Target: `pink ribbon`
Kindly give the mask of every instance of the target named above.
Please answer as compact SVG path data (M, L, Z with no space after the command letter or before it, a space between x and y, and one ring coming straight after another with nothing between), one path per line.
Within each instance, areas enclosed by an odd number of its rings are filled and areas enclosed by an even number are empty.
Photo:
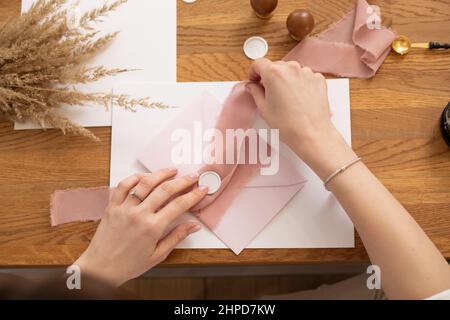
M365 78L373 77L389 53L391 44L395 37L395 33L389 29L381 26L381 19L374 10L365 0L358 0L355 8L346 14L341 20L325 31L314 37L310 37L305 39L294 48L284 59L286 61L294 60L299 62L301 65L310 67L314 72L326 73L336 75L342 77Z
M59 190L54 192L51 199L51 225L55 226L76 221L95 221L101 219L109 201L111 192L109 187L101 187L99 188L81 189Z
M251 95L246 91L244 83L240 83L235 86L224 104L215 127L225 138L226 130L229 129L234 130L239 129L246 131L252 127L256 118L257 112L257 108ZM248 148L245 148L246 154L241 154L243 144L246 141L236 141L231 146L224 143L221 152L217 155L222 158L210 165L206 165L198 171L200 174L207 171L212 171L217 173L221 178L222 182L219 190L214 195L208 196L192 209L193 212L198 212L208 206L220 196L232 179L239 165L238 162L239 157L248 158ZM243 188L259 167L259 164L253 166L249 165L245 165L246 169L244 174L237 182L234 186L237 192ZM233 159L232 165L225 162L227 155L231 155ZM230 203L233 199L228 199Z

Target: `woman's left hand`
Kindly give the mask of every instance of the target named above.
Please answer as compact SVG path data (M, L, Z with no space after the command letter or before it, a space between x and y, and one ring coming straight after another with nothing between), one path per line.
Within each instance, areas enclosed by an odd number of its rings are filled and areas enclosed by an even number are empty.
M121 182L115 190L101 222L88 248L74 264L80 268L82 274L84 273L115 286L119 286L129 280L139 276L166 259L170 252L183 240L189 235L200 230L201 226L195 222L189 222L179 225L165 236L172 223L181 215L201 201L207 194L207 188L192 188L198 179L197 175L169 180L178 174L176 169L166 169L154 173L142 175L134 175Z

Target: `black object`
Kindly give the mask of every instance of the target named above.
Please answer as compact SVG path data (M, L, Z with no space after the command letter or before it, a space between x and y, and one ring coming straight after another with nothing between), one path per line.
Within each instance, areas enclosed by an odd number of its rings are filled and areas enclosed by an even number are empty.
M443 112L441 120L441 129L442 135L448 146L450 146L450 102L449 102Z
M429 49L448 49L450 48L450 44L448 43L443 43L431 41L430 43L429 41Z

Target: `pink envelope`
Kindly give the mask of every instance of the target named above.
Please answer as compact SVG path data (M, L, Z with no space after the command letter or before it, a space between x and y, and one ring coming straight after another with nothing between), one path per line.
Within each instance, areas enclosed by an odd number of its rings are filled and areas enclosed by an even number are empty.
M202 206L198 206L193 213L227 245L234 253L239 254L264 228L305 184L307 180L290 161L275 150L271 148L271 158L279 156L279 172L274 175L262 175L260 171L261 164L241 164L236 166L228 179L224 181L219 195L214 195L213 199L204 201ZM190 105L182 110L172 123L165 127L154 140L153 139L137 159L149 170L153 171L170 166L176 166L179 171L179 176L205 171L209 167L201 163L174 163L171 156L173 148L177 142L172 141L172 134L180 129L195 135L195 123L201 123L204 130L213 128L219 123L229 128L235 128L236 124L243 117L230 117L230 113L224 120L223 103L207 92L205 92ZM253 100L248 100L243 96L242 98L234 99L246 105L236 105L235 111L237 116L252 109L256 117L256 107ZM244 94L240 92L232 92L230 96ZM215 165L217 170L221 170L220 166ZM244 112L242 108L251 108ZM248 120L252 119L248 113Z

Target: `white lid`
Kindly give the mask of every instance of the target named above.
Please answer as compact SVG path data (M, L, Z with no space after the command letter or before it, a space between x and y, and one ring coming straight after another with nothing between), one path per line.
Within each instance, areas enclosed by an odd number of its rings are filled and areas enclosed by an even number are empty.
M221 177L215 172L211 171L207 171L207 172L202 173L199 178L198 185L201 186L207 186L208 188L208 195L211 195L215 193L220 189L221 183Z
M263 58L268 52L268 45L267 41L263 38L258 36L256 36L248 38L244 44L244 51L247 57L254 60L256 59Z

